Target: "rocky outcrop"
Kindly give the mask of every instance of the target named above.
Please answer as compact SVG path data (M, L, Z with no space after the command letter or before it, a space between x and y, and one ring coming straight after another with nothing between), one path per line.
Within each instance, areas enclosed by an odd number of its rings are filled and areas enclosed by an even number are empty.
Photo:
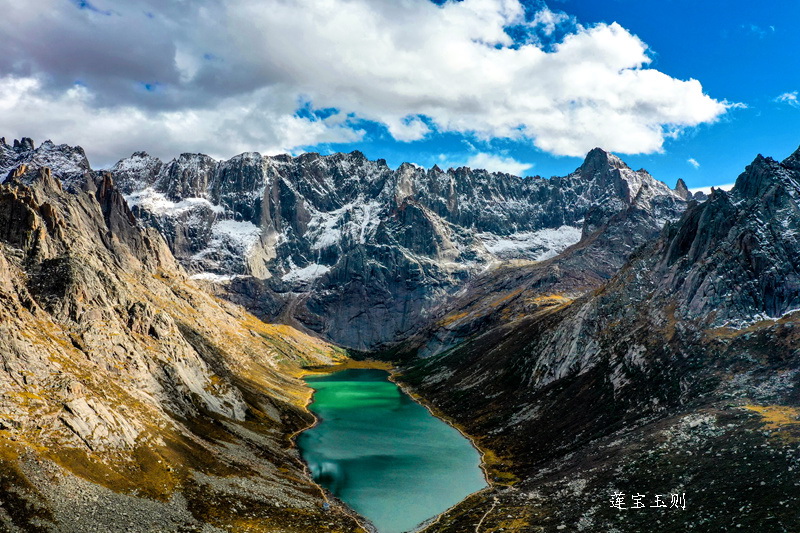
M716 189L705 203L692 206L680 222L670 227L666 238L664 255L654 270L665 277L664 291L680 294L681 310L686 318L703 321L710 326L741 325L765 318L779 318L788 312L800 308L800 170L796 162L800 157L797 152L782 163L760 156L738 177L735 187L729 192Z

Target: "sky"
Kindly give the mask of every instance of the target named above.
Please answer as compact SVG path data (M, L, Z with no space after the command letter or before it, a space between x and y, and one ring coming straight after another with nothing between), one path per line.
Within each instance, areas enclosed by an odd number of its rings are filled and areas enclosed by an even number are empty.
M0 136L83 146L95 168L108 166L140 149L167 160L183 152L200 152L224 159L248 150L268 154L359 150L394 167L405 161L428 167L468 166L523 175L565 175L576 168L587 151L597 146L620 155L634 169L642 168L671 185L680 177L692 188L729 184L758 153L783 160L800 145L800 67L798 63L800 2L788 0L701 2L694 0L251 0L39 0L35 4L0 0L5 22L0 27Z

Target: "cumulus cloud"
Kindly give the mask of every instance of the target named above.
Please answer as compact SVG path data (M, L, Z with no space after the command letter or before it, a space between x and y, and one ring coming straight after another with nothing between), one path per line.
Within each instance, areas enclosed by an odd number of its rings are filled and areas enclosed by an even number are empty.
M530 169L532 165L520 162L510 157L503 156L481 152L479 152L469 157L464 166L477 169L484 169L493 172L501 172L521 176Z
M218 102L212 107L154 111L127 104L115 106L96 106L97 98L84 86L76 85L61 93L49 93L35 78L0 78L0 114L3 118L3 125L41 142L46 139L84 146L93 164L104 166L139 149L146 149L155 155L170 157L189 151L201 152L220 158L256 149L266 154L284 153L307 144L359 141L364 131L351 127L337 116L327 118L301 117L285 112L276 102L287 98L274 91L259 91L244 101L232 97Z
M783 103L787 104L791 106L800 108L800 101L798 98L798 91L791 92L787 92L780 95L774 100L779 103Z
M697 169L700 167L700 163L695 159L693 158L689 158L687 161L687 163L696 169Z
M697 80L678 80L649 67L648 45L617 23L583 27L567 15L542 8L531 14L519 0L452 0L440 6L426 0L379 2L372 0L197 0L144 0L122 4L105 0L71 2L40 0L35 10L20 1L6 6L1 34L6 51L0 58L0 105L6 134L51 137L56 141L79 142L101 158L118 157L141 147L157 153L198 150L227 156L242 150L289 150L324 142L345 142L360 139L359 120L380 122L397 141L414 141L436 132L457 132L483 139L504 138L530 142L552 154L579 156L595 146L622 153L659 152L665 139L688 127L716 120L731 104L708 97ZM310 103L312 110L332 110L323 114L297 114L299 107ZM558 41L542 44L544 38L556 35Z

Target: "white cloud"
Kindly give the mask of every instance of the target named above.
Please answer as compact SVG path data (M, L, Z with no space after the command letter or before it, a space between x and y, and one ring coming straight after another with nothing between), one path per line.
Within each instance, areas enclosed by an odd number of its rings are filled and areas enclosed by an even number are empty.
M553 35L558 28L564 25L568 25L573 28L577 27L577 21L565 13L561 12L554 12L545 6L539 10L533 18L532 23L533 26L539 26L544 35L549 36Z
M220 158L255 149L266 154L284 153L306 144L359 141L364 131L351 128L332 117L325 120L313 120L295 116L278 105L279 96L271 91L257 92L244 99L229 98L208 109L190 109L155 111L144 110L131 105L96 108L93 95L84 87L76 86L59 95L48 94L34 78L0 78L0 114L3 118L3 126L19 132L17 136L29 136L40 142L46 139L84 146L94 165L106 166L136 150L144 149L161 157L173 157L182 152L198 151Z
M521 176L533 165L520 162L512 158L483 152L479 152L469 157L464 166L476 169L484 169L493 172L502 172L514 175Z
M775 26L770 25L765 28L755 24L744 24L739 27L746 32L754 35L760 38L763 38L767 36L776 32Z
M143 1L123 4L97 0L93 12L59 0L42 0L34 11L19 2L6 6L0 34L7 52L0 59L0 75L4 88L12 84L19 93L0 92L5 135L51 137L56 141L79 143L102 158L124 155L141 148L155 152L196 150L228 156L243 150L291 150L303 145L359 139L362 134L348 117L381 122L398 141L418 140L434 131L460 132L483 139L502 138L525 140L552 154L579 156L596 146L625 154L660 151L665 138L693 126L714 121L732 105L708 97L697 80L682 81L650 68L647 44L617 24L582 27L566 15L543 9L528 23L520 0L466 0L438 6L426 0L379 2L368 0L259 0ZM544 48L535 37L517 47L505 29L513 25L527 27L532 34L551 35L558 29L572 29L560 43ZM340 111L322 121L295 117L299 101ZM13 109L20 102L27 113Z
M719 185L709 186L694 188L689 189L691 193L702 192L706 194L710 194L712 188L720 189L725 191L729 191L734 187L735 183L730 183L724 184Z
M688 165L689 164L696 169L697 169L700 167L700 163L695 159L693 158L689 158L687 161Z
M784 103L794 107L800 107L800 99L798 99L798 91L794 91L788 92L782 94L774 100L779 103Z

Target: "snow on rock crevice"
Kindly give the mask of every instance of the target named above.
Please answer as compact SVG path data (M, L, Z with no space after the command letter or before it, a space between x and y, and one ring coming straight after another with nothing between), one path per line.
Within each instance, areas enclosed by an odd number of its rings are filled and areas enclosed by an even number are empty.
M153 187L149 187L143 190L135 192L125 196L128 205L132 208L137 206L144 209L153 214L174 217L179 216L187 212L200 207L205 207L219 215L223 214L226 210L221 206L215 205L205 198L186 198L178 202L170 201L165 194L158 192Z
M331 270L329 266L313 263L301 268L296 267L285 274L280 278L286 282L307 282L312 281L326 274Z
M234 244L244 252L248 252L258 241L262 232L260 228L251 222L226 219L227 220L217 220L212 227L212 233L215 239L226 240Z
M214 283L224 283L232 280L237 276L231 275L222 275L211 272L201 272L191 275L189 278L193 280L206 281Z
M564 225L558 228L546 228L541 230L528 232L520 232L503 236L487 232L476 234L489 253L501 259L528 259L536 261L542 261L556 256L570 246L580 241L582 230L578 227Z

